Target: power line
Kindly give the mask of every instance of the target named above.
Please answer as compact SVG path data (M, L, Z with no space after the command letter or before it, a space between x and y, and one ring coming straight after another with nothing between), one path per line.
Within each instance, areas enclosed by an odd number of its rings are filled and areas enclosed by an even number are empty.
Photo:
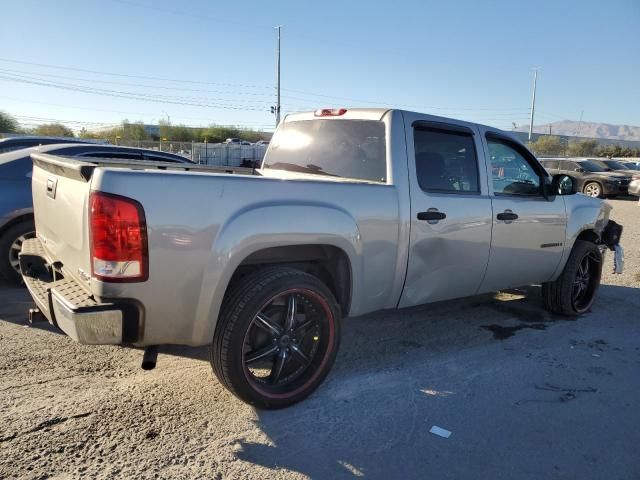
M75 125L102 126L111 126L116 127L122 125L122 122L97 122L93 121L71 120L44 117L32 116L14 115L21 123L32 122L27 124L56 123ZM247 124L239 123L237 124L229 124L225 125L221 124L215 124L214 127L232 127L249 129ZM192 128L209 128L198 125L184 125L185 127ZM271 129L272 125L264 124L259 126Z
M22 70L6 69L0 69L0 72L12 74L27 75L35 75L39 77L56 78L67 80L108 84L114 85L129 86L145 88L153 88L165 90L180 91L208 93L215 93L245 95L264 97L270 96L268 92L262 93L218 90L200 89L167 86L163 85L155 85L114 81L110 80L86 78L63 75L59 75L48 73L26 71Z
M181 83L218 85L221 86L229 86L247 88L258 88L271 89L272 87L264 85L257 85L215 82L207 81L176 79L161 77L117 73L78 68L74 67L63 66L10 59L0 58L0 61L9 63L13 63L36 66L55 69L74 71L120 77L133 78Z
M428 111L434 110L451 112L462 111L468 112L477 111L482 111L493 112L502 111L506 112L523 110L523 107L511 107L507 108L501 107L476 107L432 106L400 103L396 102L383 102L378 99L374 100L370 99L355 98L323 94L294 89L282 89L283 92L297 93L306 96L336 100L387 107L407 108ZM0 58L0 62L15 63L63 70L76 71L95 74L128 78L134 78L170 82L209 85L227 86L230 87L272 89L273 86L224 83L194 80L175 79L159 77L117 73L100 71L32 62L2 58ZM286 96L286 98L306 101L310 101L310 99Z
M60 107L77 110L82 110L96 112L116 113L124 115L137 115L151 117L159 117L163 116L159 113L123 111L88 107L83 107L75 105L53 103L49 102L42 102L11 97L0 96L1 99L24 103L29 103L43 105ZM221 124L215 120L209 118L195 117L176 116L173 118L191 120L196 120L211 123L222 126L232 126L235 124ZM239 122L245 125L270 126L272 124L252 122Z
M148 89L156 89L180 91L224 94L261 97L268 98L273 94L267 93L246 92L187 88L179 87L171 87L160 85L154 85L126 82L113 81L100 79L94 79L71 76L11 69L0 69L0 73L4 73L24 77L36 78L46 80L49 78L54 78L84 82L89 82L93 84L100 83L133 87L138 87ZM305 102L316 101L309 98L299 97L287 95L281 95L284 100L297 100ZM270 100L251 100L251 102L260 103L271 105L274 103ZM225 101L236 102L236 99L214 99L220 101ZM200 100L204 97L176 97ZM312 109L315 107L307 107ZM248 101L244 98L243 101Z
M152 88L157 88L175 90L180 90L208 92L227 93L242 95L245 93L237 92L231 92L190 89L184 89L132 83L104 81L59 75L54 75L11 70L0 69L0 73L18 78L27 78L31 80L38 80L47 81L53 83L62 83L47 78L52 77L84 82L113 84L133 87ZM235 105L239 102L258 103L267 105L272 105L273 102L269 100L252 99L220 98L210 98L199 96L182 96L140 93L136 92L126 92L138 95L153 96L159 98L168 98L176 100L226 102L230 102ZM267 96L263 94L250 93L250 95L259 96ZM97 88L79 85L75 85L82 88Z
M42 81L22 76L10 76L0 74L0 80L37 85L42 86L85 93L121 98L179 105L236 110L259 111L266 111L266 108L258 108L246 105L240 106L236 106L218 103L189 101L190 100L177 97L172 98L170 97L156 96L131 92L92 88L86 87L79 85L66 84L59 82Z

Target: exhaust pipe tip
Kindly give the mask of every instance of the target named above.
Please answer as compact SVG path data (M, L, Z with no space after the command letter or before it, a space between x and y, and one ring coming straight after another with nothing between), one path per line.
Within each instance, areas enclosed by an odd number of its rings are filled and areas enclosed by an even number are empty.
M145 348L142 361L141 368L147 371L152 370L156 367L158 352L158 345L153 345Z

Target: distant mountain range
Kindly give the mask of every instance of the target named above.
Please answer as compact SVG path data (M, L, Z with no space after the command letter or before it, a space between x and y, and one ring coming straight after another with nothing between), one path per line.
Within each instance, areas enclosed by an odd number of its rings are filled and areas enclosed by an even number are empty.
M540 134L549 134L550 130L552 135L579 137L594 138L612 140L640 141L640 126L620 125L582 121L563 120L547 124L533 126L533 132ZM515 129L520 132L528 132L528 126L521 126Z

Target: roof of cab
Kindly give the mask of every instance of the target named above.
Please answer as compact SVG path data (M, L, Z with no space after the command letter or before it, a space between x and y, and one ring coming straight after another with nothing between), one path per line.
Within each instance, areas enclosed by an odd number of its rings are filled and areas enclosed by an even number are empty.
M320 116L316 115L317 110L303 112L291 113L286 116L283 121L285 122L307 120L316 120L320 118L326 119L345 120L353 119L370 120L381 120L387 114L393 111L398 111L413 116L422 116L431 121L444 123L457 122L461 122L470 125L476 125L488 130L496 132L506 136L519 143L523 143L518 138L506 131L487 125L477 123L466 120L440 116L422 112L418 112L404 109L388 108L346 108L344 114L333 116Z

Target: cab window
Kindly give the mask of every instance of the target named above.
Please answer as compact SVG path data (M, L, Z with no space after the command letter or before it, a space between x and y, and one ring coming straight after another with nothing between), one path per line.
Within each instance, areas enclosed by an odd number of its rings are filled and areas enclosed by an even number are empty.
M443 129L415 127L414 132L415 160L417 177L419 186L423 191L432 192L462 194L480 193L476 151L471 133Z
M487 138L488 145L493 185L494 195L541 195L541 180L539 175L526 158L517 150L508 144L497 139Z

